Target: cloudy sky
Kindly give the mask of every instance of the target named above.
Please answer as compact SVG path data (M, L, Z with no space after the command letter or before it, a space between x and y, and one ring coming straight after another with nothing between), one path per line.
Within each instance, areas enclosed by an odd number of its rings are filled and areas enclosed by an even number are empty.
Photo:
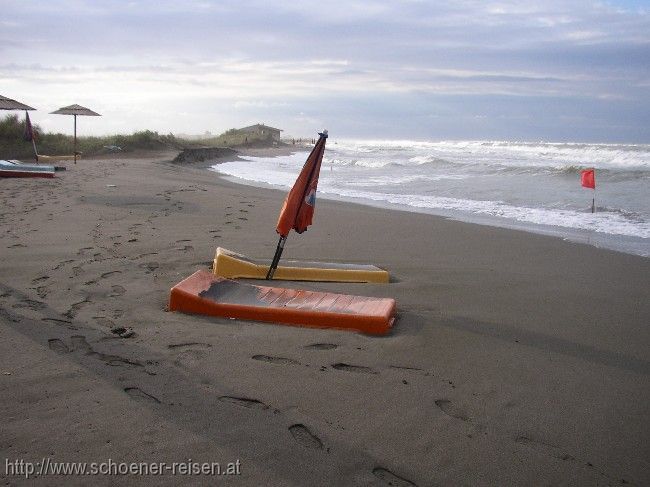
M100 112L104 117L80 119L80 132L87 134L127 133L148 128L163 133L218 133L229 128L261 122L284 129L286 135L311 136L324 127L338 137L433 140L450 139L480 139L650 143L650 0L532 0L381 1L357 0L302 2L298 0L252 1L180 1L0 0L0 93L36 107L31 118L46 130L72 132L72 120L48 112L75 102Z

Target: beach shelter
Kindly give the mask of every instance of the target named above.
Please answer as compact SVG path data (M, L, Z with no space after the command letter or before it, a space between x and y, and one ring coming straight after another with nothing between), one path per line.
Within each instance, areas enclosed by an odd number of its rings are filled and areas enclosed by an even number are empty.
M12 99L0 95L0 110L36 110L29 106Z
M36 150L31 123L29 119L28 111L36 109L27 105L19 102L15 100L0 95L0 110L25 110L26 119L25 140L33 142L34 149L36 155ZM29 134L29 139L27 138Z
M76 162L78 153L77 152L77 116L101 116L101 115L89 109L79 105L75 104L69 106L63 107L51 113L53 114L68 115L74 115L74 161L76 165Z
M280 260L286 239L292 228L298 233L303 233L312 222L315 206L317 185L328 132L324 129L304 165L296 181L284 201L275 230L280 236L274 257L265 279L271 280Z

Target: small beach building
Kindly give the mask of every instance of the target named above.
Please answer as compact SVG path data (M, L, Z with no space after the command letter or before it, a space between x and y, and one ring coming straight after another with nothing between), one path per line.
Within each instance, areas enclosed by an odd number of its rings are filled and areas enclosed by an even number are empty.
M279 143L280 139L282 130L262 124L256 124L250 126L239 129L238 131L245 134L250 134L263 139L270 139Z

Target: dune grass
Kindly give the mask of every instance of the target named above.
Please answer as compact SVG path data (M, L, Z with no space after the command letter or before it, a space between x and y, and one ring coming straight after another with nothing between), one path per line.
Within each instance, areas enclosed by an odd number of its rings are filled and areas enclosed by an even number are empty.
M231 129L218 136L204 139L192 140L183 139L172 134L164 135L151 130L137 131L130 135L92 136L77 136L77 149L87 157L116 151L115 147L119 147L121 152L145 151L154 150L179 150L195 147L232 147L272 144L271 140L240 133L237 129ZM23 117L11 114L0 120L0 159L29 159L34 157L32 143L24 140L23 136L25 127ZM36 144L39 154L50 155L68 155L73 154L73 136L57 133L43 132L38 125L34 123L33 128L36 135Z

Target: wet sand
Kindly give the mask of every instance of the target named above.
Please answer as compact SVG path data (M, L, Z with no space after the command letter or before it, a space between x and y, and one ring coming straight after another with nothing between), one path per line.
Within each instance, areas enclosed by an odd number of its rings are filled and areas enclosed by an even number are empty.
M387 285L300 283L304 288L396 298L400 315L390 336L380 338L342 331L308 329L183 315L165 311L169 288L198 269L210 267L216 246L271 260L276 244L275 223L284 193L233 184L199 167L171 165L175 153L151 156L81 161L52 180L0 179L0 417L0 461L53 459L58 462L222 462L241 461L241 475L215 480L238 485L579 485L650 484L650 331L650 259L609 251L538 235L319 199L314 224L304 235L290 234L283 258L376 264L389 269L394 281ZM151 477L92 477L97 485L149 485ZM214 477L166 475L154 479L165 486L186 482L214 484ZM42 477L41 485L87 485L88 477ZM9 486L26 482L17 476L4 476Z

